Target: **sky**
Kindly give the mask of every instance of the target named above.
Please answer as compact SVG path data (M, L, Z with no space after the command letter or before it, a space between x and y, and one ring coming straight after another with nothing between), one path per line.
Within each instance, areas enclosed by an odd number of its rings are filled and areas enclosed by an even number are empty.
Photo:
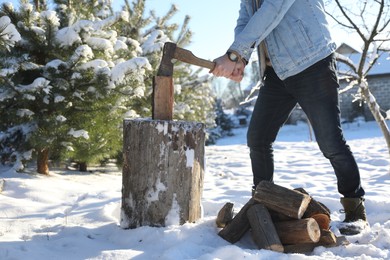
M164 14L170 9L171 4L175 4L179 9L178 14L171 20L179 22L183 20L185 15L189 15L191 18L189 26L193 33L192 44L187 47L195 54L195 55L205 59L213 60L214 59L225 53L233 41L234 36L233 32L238 14L240 2L239 0L199 0L195 1L183 0L147 0L146 3L147 7L155 10L158 13Z

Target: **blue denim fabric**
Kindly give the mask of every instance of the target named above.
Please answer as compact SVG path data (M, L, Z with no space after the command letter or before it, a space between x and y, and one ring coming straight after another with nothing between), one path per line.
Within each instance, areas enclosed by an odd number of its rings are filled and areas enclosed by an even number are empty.
M273 150L272 145L276 138L278 132L297 103L302 107L312 125L317 142L322 153L330 162L334 169L337 179L338 191L346 197L362 197L365 192L361 186L359 170L351 151L344 138L340 122L340 114L338 94L338 83L334 57L331 55L303 71L282 81L270 66L266 70L264 84L260 89L258 98L252 116L247 135L247 139L251 158L253 174L253 181L255 186L262 180L272 181L274 172Z
M248 61L255 47L263 41L266 45L270 60L277 75L283 80L302 71L322 59L328 56L335 51L337 46L331 37L328 24L325 13L323 0L260 0L260 8L255 12L253 5L252 0L241 0L239 15L235 29L235 39L229 49L237 52Z

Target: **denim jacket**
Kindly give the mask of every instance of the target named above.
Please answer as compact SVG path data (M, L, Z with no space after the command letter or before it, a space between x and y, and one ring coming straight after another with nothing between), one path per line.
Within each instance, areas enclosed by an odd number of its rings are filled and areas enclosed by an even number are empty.
M259 0L260 8L256 11L252 0L241 0L239 16L235 30L235 38L233 43L229 49L238 52L244 59L249 60L255 46L264 43L268 53L269 58L276 73L283 80L302 71L335 51L336 45L332 39L330 33L326 19L324 8L324 4L322 0ZM261 63L261 67L266 66Z

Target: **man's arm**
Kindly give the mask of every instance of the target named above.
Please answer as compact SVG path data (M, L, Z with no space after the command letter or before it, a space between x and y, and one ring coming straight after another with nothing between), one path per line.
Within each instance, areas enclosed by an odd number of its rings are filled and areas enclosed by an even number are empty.
M253 15L248 13L244 0L242 0L240 8L239 16L235 30L235 40L228 50L233 50L240 54L242 58L249 60L253 50L253 47L256 46L268 36L271 31L278 25L284 16L295 1L296 0L264 0L260 8Z

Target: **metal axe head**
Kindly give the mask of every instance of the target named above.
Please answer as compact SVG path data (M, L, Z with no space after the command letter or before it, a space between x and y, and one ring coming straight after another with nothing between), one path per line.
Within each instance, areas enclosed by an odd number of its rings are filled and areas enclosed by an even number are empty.
M177 45L174 43L170 42L166 42L164 45L162 58L159 69L158 68L157 76L172 76L173 74L173 65L172 61L174 58Z

